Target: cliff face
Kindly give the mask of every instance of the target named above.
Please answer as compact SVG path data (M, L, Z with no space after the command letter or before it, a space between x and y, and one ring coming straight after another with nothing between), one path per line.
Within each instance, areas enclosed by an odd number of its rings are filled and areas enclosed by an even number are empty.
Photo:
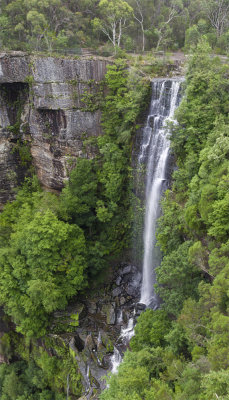
M106 72L107 61L98 59L77 59L31 56L19 52L0 53L0 178L1 182L0 197L0 205L4 204L6 200L11 199L14 194L14 188L23 180L31 160L42 185L51 190L60 190L70 170L74 166L77 156L93 157L95 151L92 145L84 146L84 141L89 138L101 134L101 126L100 122L101 114L99 109L100 101L104 94L103 78Z

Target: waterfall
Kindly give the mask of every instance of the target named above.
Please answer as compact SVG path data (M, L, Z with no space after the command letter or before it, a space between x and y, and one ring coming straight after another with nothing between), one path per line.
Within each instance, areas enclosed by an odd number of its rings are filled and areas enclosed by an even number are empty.
M66 396L66 400L70 399L69 398L70 385L69 380L69 373L67 376L67 388L66 392L67 390Z
M112 366L111 373L117 373L118 369L119 366L122 361L122 357L118 349L114 346L114 352L112 357L111 358L111 362Z
M136 185L141 185L145 177L145 205L144 228L143 240L144 244L143 266L143 273L141 291L141 298L139 303L134 305L134 309L129 316L126 328L122 326L119 338L122 344L126 347L133 336L136 319L145 308L144 305L157 308L159 304L159 300L154 292L154 285L156 282L155 273L155 269L160 263L160 253L156 245L156 223L157 219L160 215L160 198L166 186L166 182L168 173L167 168L169 164L169 146L170 148L168 122L175 122L174 117L174 113L180 101L180 89L183 78L176 78L172 79L155 79L152 83L152 96L149 113L141 140L140 151L137 158L137 168ZM111 372L116 373L122 360L121 354L117 347L114 347L114 352L111 358ZM123 319L122 310L119 310L117 317L117 324L123 325Z
M155 277L155 268L160 264L160 255L156 243L155 232L156 234L156 221L160 214L160 199L165 186L170 144L168 136L168 130L167 126L169 121L173 121L175 109L179 104L179 91L182 79L157 79L152 82L152 99L146 125L144 128L140 152L138 159L138 168L140 172L145 165L146 170L145 197L145 207L144 230L143 238L144 244L143 269L143 274L141 290L141 298L140 302L149 306L156 308L159 301L154 291Z

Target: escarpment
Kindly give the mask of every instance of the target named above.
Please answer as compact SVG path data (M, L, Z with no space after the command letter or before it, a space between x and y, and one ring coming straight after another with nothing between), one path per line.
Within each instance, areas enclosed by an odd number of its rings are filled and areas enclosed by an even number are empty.
M42 185L50 190L61 190L78 156L92 157L96 154L90 138L101 134L101 118L100 103L104 93L103 79L106 72L107 61L100 59L77 59L33 56L20 52L0 53L0 178L1 182L0 199L0 205L13 198L15 189L25 177L32 165Z

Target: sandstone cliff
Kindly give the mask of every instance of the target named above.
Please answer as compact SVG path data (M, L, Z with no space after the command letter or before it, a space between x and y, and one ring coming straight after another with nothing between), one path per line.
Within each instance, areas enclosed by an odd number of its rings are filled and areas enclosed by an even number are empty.
M84 142L87 138L101 134L101 114L99 108L101 99L104 94L103 79L106 71L107 61L100 59L79 59L31 56L21 52L12 52L10 53L0 53L0 190L0 206L13 197L15 188L24 178L31 163L34 167L42 185L51 190L59 190L63 187L64 181L78 156L92 157L94 151L92 145L84 146Z

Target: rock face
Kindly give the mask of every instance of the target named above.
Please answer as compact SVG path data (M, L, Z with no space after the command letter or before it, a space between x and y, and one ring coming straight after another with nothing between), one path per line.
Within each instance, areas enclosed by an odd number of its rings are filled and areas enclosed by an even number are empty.
M71 349L77 362L80 373L82 377L82 382L86 399L98 399L98 393L105 388L106 384L104 377L109 371L113 370L113 364L112 360L115 352L119 352L121 359L121 354L125 351L130 339L129 330L133 332L133 326L141 312L145 309L145 306L138 303L140 296L140 287L141 275L137 268L132 265L122 264L119 268L112 270L111 276L107 278L107 282L100 287L93 290L75 303L73 298L71 306L70 304L65 311L55 312L55 321L53 327L53 333L58 332L59 338L63 340ZM79 318L79 326L75 328L75 331L67 334L65 325L61 325L61 321L66 320L77 314ZM132 328L129 329L131 320L132 322Z
M84 140L92 136L97 136L102 133L101 124L100 102L105 92L103 81L108 61L101 59L76 59L35 56L29 56L21 52L14 52L10 53L0 53L0 178L1 182L0 195L0 205L4 204L7 200L13 198L15 187L22 181L31 162L34 167L42 185L50 190L60 190L68 176L71 169L75 164L77 157L94 157L95 149L91 146L84 146Z

